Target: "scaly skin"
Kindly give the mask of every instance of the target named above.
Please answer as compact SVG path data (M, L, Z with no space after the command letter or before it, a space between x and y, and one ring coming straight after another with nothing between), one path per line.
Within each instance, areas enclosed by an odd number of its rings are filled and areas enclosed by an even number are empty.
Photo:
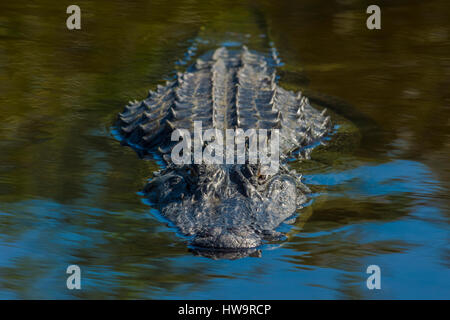
M253 253L264 241L281 239L283 235L275 230L281 223L294 214L297 208L306 202L308 189L301 181L301 176L287 168L285 159L293 154L302 158L308 158L313 146L319 142L331 129L329 118L311 106L307 98L283 89L277 85L276 76L277 57L249 51L245 46L240 50L233 51L221 48L203 55L184 73L178 75L177 80L158 87L157 92L151 92L145 100L128 104L119 116L117 126L125 143L131 146L142 155L154 151L159 152L168 166L159 172L145 188L145 194L158 208L163 216L175 224L184 235L192 236L192 245L201 253L210 257L238 258ZM202 121L203 129L212 128L220 130L241 128L246 129L279 129L280 135L279 149L281 162L279 171L274 174L261 174L261 164L250 164L247 159L245 164L194 164L176 165L171 159L170 154L175 143L169 140L174 129L187 129L193 133L193 121Z

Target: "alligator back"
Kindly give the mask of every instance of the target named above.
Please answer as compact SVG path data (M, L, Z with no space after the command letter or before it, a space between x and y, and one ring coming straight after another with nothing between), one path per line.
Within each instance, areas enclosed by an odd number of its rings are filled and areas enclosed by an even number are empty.
M140 150L151 151L158 146L161 153L169 153L170 148L161 148L161 146L170 146L170 133L176 129L187 129L192 133L194 121L201 121L204 129L212 128L221 130L241 128L245 130L250 129L280 129L280 152L282 156L298 149L306 150L299 155L308 156L308 147L316 143L328 132L330 125L329 117L311 107L307 98L300 93L295 94L278 86L276 71L278 58L275 53L265 54L249 51L245 46L240 50L229 50L224 47L204 54L184 73L179 73L176 80L167 82L165 86L160 86L143 101L130 103L119 116L118 127L125 142Z

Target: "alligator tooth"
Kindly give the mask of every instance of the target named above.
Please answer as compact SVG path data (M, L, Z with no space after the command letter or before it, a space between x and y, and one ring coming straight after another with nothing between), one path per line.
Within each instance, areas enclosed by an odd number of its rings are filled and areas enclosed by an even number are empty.
M300 90L297 94L296 98L297 100L301 100L302 96L302 92Z
M320 116L324 116L327 111L327 108L325 108L325 110L324 108L320 114L322 115Z

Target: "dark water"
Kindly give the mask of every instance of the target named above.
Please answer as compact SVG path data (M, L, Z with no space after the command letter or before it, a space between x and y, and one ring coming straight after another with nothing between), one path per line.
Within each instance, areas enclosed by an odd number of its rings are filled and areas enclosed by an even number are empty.
M450 298L449 204L450 152L450 7L447 1L377 1L382 10L382 30L370 31L365 27L366 9L371 2L351 0L321 1L198 1L76 1L82 11L82 31L68 31L65 25L67 2L21 0L0 2L0 298L322 298ZM184 71L188 48L195 45L194 56L220 44L246 44L252 49L269 50L272 41L285 64L280 71L282 85L287 88L306 91L313 100L346 119L329 147L315 150L311 161L291 164L305 173L306 181L314 191L311 205L301 210L294 226L281 228L289 233L287 242L262 248L262 257L216 261L192 255L187 249L186 241L171 228L167 227L137 193L157 167L155 162L140 160L130 148L123 147L111 136L111 124L128 100L144 98L148 90L174 74L174 68ZM72 263L82 268L82 290L67 291L65 270ZM380 265L382 275L382 290L366 289L366 267L372 264Z

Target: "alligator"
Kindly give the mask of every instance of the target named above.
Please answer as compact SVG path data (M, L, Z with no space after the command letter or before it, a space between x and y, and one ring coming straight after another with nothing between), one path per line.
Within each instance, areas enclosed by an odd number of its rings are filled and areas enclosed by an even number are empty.
M209 257L239 257L248 255L265 243L284 239L286 235L276 230L282 222L294 219L296 210L307 202L308 187L302 182L302 175L288 168L288 161L293 158L308 159L313 147L323 142L332 130L331 117L325 115L325 110L317 110L301 92L295 93L279 86L276 71L280 61L277 52L260 53L243 46L237 50L223 47L204 53L183 73L179 72L174 80L168 80L165 85L158 85L157 90L151 91L146 99L129 103L117 118L116 127L124 144L133 147L141 157L152 155L163 159L163 168L157 172L144 188L144 194L166 220L178 228L181 233L189 239L189 246ZM172 139L172 133L179 129L193 130L195 121L201 121L204 128L211 128L223 131L227 129L279 129L279 169L275 172L264 171L264 165L259 162L251 164L247 156L244 162L228 164L192 163L178 164L173 161L172 153L175 143ZM201 147L206 149L208 142L203 141ZM269 133L267 142L273 138ZM245 143L248 152L249 143Z

